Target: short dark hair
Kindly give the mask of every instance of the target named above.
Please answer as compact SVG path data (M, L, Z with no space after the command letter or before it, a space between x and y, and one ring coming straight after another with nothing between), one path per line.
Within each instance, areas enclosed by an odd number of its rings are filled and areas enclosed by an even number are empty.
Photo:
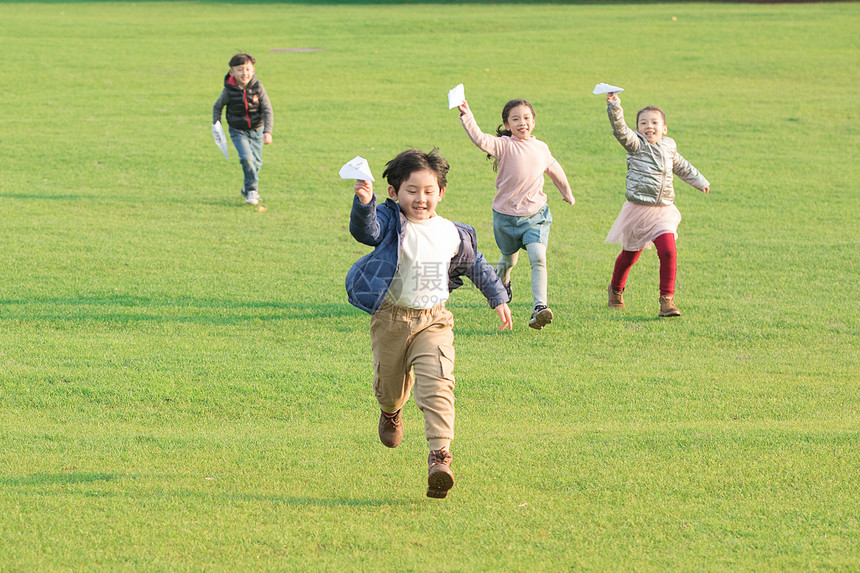
M636 124L638 125L639 117L643 112L654 111L659 112L663 120L664 124L666 123L666 119L664 111L660 107L656 106L646 106L637 112L636 120Z
M236 53L231 59L229 63L229 67L241 66L249 62L253 65L255 63L255 59L250 55L246 53Z
M412 173L424 170L431 170L436 175L438 184L440 189L447 187L447 176L450 166L446 159L438 154L438 149L434 148L429 154L416 149L412 149L402 152L387 163L383 176L397 193L402 182L410 177Z

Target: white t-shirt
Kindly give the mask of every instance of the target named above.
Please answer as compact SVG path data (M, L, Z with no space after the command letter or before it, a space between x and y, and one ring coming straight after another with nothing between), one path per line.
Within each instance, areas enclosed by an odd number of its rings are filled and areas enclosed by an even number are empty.
M426 220L414 221L404 217L403 230L399 267L395 274L389 290L385 297L386 301L399 306L420 309L428 309L447 300L449 295L448 284L448 271L451 258L458 253L460 242L459 233L452 222L438 215Z

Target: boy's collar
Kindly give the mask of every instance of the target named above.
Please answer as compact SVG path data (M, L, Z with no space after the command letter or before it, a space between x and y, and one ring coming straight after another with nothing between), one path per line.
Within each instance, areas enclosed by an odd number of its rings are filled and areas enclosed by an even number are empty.
M238 83L235 77L228 73L227 84L239 88ZM251 85L254 81L256 77L255 73L249 80L247 84L244 87L246 88Z

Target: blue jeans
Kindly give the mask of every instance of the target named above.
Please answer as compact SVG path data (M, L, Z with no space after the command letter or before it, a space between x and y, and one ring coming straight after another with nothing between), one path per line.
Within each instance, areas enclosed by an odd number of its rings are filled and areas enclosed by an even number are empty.
M233 143L237 151L244 174L244 193L246 194L251 191L256 191L258 187L259 175L262 164L263 136L263 127L252 130L237 129L229 126L229 132Z

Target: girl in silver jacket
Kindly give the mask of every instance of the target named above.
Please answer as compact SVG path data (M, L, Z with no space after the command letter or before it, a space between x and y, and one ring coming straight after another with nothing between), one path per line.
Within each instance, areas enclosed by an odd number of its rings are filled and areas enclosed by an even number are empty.
M626 201L607 236L605 242L622 244L622 251L616 260L611 281L608 287L608 305L612 308L624 308L623 293L629 272L645 248L656 247L660 264L660 317L680 316L680 311L674 303L676 268L676 248L677 228L681 220L681 215L674 203L673 175L677 175L684 181L707 194L711 185L694 167L679 154L674 140L668 137L664 112L660 108L652 106L644 108L637 113L635 132L626 125L617 92L607 93L607 108L614 135L627 151L627 178Z

